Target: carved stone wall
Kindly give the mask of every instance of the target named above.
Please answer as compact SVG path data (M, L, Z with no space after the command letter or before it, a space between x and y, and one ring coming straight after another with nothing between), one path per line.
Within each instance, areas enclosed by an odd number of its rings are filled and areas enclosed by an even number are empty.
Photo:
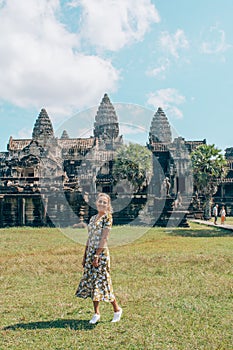
M70 226L77 224L80 218L80 210L84 211L84 219L86 223L96 210L84 197L93 196L98 192L108 192L114 200L113 185L113 179L111 171L116 150L123 144L123 137L119 133L118 117L109 98L105 93L98 109L94 123L94 136L87 138L70 138L67 131L62 132L61 138L55 137L51 121L45 109L42 109L35 123L31 139L14 139L10 137L6 152L0 152L0 227L24 225L35 226L53 225ZM114 224L122 224L131 222L138 216L147 215L142 213L147 202L150 214L155 217L160 209L160 201L166 200L162 214L158 219L158 224L167 222L171 216L172 206L177 199L179 192L183 197L183 202L187 199L184 194L192 192L192 186L189 154L195 147L207 141L187 141L180 137L173 140L169 122L163 110L159 107L152 120L149 135L149 142L147 146L153 154L153 168L152 185L142 193L133 193L130 201L125 208L114 214ZM228 177L222 182L216 195L216 200L227 205L230 211L233 206L233 147L226 150L226 155L229 165ZM182 214L182 209L176 208L177 217Z

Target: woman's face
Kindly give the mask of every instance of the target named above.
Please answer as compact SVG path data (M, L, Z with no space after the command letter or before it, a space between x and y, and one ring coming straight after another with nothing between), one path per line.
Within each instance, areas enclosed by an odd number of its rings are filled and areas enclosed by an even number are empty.
M99 213L106 213L108 209L109 206L108 199L107 197L103 195L98 198L96 203L97 209Z

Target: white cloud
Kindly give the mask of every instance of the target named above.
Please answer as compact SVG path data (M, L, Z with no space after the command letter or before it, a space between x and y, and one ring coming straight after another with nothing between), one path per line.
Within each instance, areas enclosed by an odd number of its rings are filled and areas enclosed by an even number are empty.
M216 25L209 28L208 32L205 33L205 41L202 42L201 47L201 52L205 54L222 54L232 47L232 45L227 44L226 39L225 31L221 29L219 29L217 25Z
M71 1L67 3L67 7L74 8L78 7L79 5L79 0L75 0Z
M133 42L142 40L145 34L149 30L151 23L158 23L160 19L158 12L150 0L80 0L78 1L72 1L69 6L81 6L83 11L81 30L81 37L83 38L96 47L106 50L116 51Z
M164 60L160 60L159 65L156 67L152 69L148 69L146 72L146 75L153 77L160 77L161 79L165 79L165 74L169 68L170 64L169 58Z
M168 32L162 32L160 37L159 42L163 50L167 52L176 58L179 58L179 50L182 49L186 49L189 47L189 43L187 39L183 30L179 29L174 33L176 34L171 34Z
M177 107L185 102L185 96L181 95L176 89L170 88L166 88L168 89L163 89L159 90L155 93L150 93L148 97L147 103L153 106L156 110L158 107L162 107L164 109L165 113L170 115L170 117L174 117L175 118L180 119L184 116L183 115L182 111Z
M55 113L66 114L75 110L98 103L100 98L105 91L111 92L115 90L119 77L119 73L112 65L110 61L94 55L86 55L80 52L78 35L68 31L62 23L58 21L56 16L61 9L59 0L7 0L0 3L0 32L5 34L1 36L0 47L0 100L9 102L21 107L35 107L39 109L44 106Z

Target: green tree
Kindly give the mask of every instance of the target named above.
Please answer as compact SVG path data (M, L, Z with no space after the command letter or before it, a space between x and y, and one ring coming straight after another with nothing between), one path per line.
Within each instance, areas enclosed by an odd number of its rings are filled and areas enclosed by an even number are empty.
M133 185L134 191L138 191L142 189L143 186L147 184L152 172L152 153L144 146L137 144L130 143L129 145L124 145L119 148L114 159L113 170L113 175L116 181L126 179Z
M204 196L204 215L207 220L211 217L211 204L213 195L216 193L219 180L221 180L226 176L227 170L227 162L219 149L216 148L215 145L205 145L205 144L198 147L191 153L191 157L193 170L194 184L198 192L198 195Z

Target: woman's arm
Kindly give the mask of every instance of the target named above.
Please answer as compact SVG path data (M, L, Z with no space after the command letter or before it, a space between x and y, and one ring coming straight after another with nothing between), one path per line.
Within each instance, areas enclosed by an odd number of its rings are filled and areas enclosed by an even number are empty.
M98 247L94 256L93 266L97 267L99 263L99 256L103 250L106 246L110 230L109 228L104 228L102 233L101 240L100 239L99 247Z
M103 250L106 246L109 234L109 228L104 228L102 233L101 238L99 245L99 246L96 251L96 255L100 255Z

